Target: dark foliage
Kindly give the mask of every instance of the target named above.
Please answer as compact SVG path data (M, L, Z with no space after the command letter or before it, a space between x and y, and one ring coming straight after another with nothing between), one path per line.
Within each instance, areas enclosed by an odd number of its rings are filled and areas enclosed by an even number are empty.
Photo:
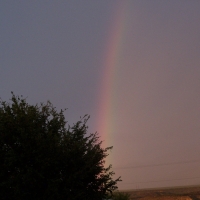
M26 200L36 199L61 200L63 199L78 200L82 199L87 200L96 200L104 198L108 194L117 189L117 183L120 179L113 180L112 177L115 173L111 170L111 166L104 168L104 160L108 155L108 151L113 147L101 148L101 141L96 133L88 134L86 123L89 117L86 116L72 126L66 127L66 123L63 111L57 112L51 103L36 105L30 105L21 97L16 96L12 93L11 103L1 101L0 104L0 200L13 199Z

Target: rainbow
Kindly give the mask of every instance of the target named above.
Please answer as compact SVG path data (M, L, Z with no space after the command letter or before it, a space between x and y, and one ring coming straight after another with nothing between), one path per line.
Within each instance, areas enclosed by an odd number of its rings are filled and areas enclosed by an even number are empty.
M125 30L126 20L126 14L128 4L127 1L121 1L116 7L118 8L114 8L114 12L113 17L111 21L112 23L111 28L109 32L109 36L106 45L106 50L102 59L106 61L103 64L103 70L104 68L103 74L102 81L100 89L100 97L98 118L97 127L98 133L100 134L100 138L103 142L103 148L113 146L112 138L115 130L114 129L114 110L113 106L115 95L116 90L115 86L117 75L117 69L119 66L119 60L122 49L123 40Z

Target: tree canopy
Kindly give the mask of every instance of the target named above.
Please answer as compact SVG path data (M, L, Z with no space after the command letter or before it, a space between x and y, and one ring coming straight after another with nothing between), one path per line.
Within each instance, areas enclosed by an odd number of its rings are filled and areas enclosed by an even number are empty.
M78 200L82 199L87 200L96 200L104 198L110 193L117 189L117 182L121 180L120 177L114 180L113 179L114 172L110 169L113 166L105 167L105 159L108 155L108 151L113 147L101 148L102 141L100 141L97 133L88 133L88 128L86 124L89 117L87 115L71 126L66 123L63 109L58 113L56 109L49 101L45 104L29 105L23 97L15 96L12 92L12 97L10 102L0 100L0 193L0 199L4 200L11 199L29 200L34 199L40 200L41 199L59 200L63 199Z

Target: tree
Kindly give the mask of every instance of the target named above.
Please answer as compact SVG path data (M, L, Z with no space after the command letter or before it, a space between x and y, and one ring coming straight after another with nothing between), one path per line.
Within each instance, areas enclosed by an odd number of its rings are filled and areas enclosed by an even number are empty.
M87 133L88 129L86 123L89 118L87 115L81 119L71 127L66 123L64 115L64 111L57 112L50 102L43 104L29 105L23 97L16 96L12 93L11 103L0 100L0 193L0 199L16 199L25 200L38 199L36 200L45 199L61 200L63 199L78 200L82 199L87 200L102 199L117 189L117 182L121 181L120 177L114 180L112 177L114 173L111 169L111 165L108 167L104 167L105 159L108 155L108 151L113 147L101 148L102 141L99 141L99 137L97 133Z

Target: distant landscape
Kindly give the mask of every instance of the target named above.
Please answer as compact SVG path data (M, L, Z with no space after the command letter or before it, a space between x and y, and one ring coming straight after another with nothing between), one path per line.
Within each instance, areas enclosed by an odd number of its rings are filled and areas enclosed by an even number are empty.
M124 190L120 192L123 192L128 193L132 196L130 196L130 200L171 200L200 200L200 185L196 186L182 187L163 188L149 189L129 190Z

